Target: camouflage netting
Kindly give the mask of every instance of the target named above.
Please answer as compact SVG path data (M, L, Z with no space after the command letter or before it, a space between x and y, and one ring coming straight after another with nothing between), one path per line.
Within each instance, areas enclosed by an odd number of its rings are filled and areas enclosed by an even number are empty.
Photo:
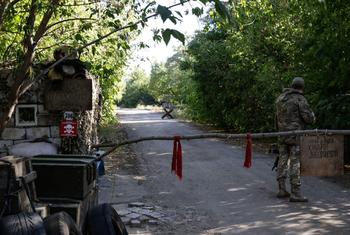
M92 109L91 111L84 111L77 115L77 120L79 120L78 137L77 146L78 148L73 153L89 153L91 150L90 145L98 143L98 134L97 132L101 109L99 105L99 100L100 88L99 84L98 79L93 79L93 94L92 98L93 102Z

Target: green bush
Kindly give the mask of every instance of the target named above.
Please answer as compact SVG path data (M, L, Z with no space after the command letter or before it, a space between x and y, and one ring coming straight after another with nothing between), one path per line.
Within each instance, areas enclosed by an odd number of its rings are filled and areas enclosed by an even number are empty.
M123 95L122 98L118 104L122 107L134 108L138 105L154 105L156 102L154 98L150 93L148 88L149 80L149 79L144 72L145 71L139 70L135 70L131 75L129 80L127 81L125 90Z
M158 98L163 98L167 95L171 102L180 104L192 119L216 124L236 132L257 131L271 131L275 129L275 100L282 91L284 87L288 87L294 76L303 76L306 82L306 89L305 94L316 114L317 118L316 128L350 128L350 45L348 35L350 35L350 5L343 1L272 1L264 0L262 1L239 1L232 9L234 23L230 24L219 19L212 13L204 30L197 33L185 50L181 50L165 64L154 66L151 77L151 92Z

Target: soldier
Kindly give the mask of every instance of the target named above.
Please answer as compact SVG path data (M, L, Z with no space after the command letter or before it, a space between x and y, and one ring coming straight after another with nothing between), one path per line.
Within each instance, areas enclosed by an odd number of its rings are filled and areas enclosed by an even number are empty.
M288 131L301 130L305 128L306 124L312 124L315 120L315 116L303 94L305 84L303 78L299 77L295 77L292 82L292 88L284 89L283 93L278 97L276 102L277 120L277 124L279 131ZM279 150L280 154L277 169L277 178L279 189L277 196L279 198L283 198L290 197L290 202L308 202L307 198L301 196L300 189L301 184L300 179L300 147L299 138L295 136L283 137L279 138ZM286 189L285 181L289 170L289 174L291 187L291 193L290 195ZM288 165L288 159L289 161L289 168Z

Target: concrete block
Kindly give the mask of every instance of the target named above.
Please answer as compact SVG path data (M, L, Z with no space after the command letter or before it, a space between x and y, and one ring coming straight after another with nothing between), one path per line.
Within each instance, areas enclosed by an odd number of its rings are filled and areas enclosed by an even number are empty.
M59 126L51 126L50 129L50 137L53 138L58 138L60 137L59 130Z
M60 124L62 117L62 115L57 113L49 113L49 120L48 125L52 126L56 126Z
M145 206L145 204L141 202L131 202L133 203L129 203L128 206L131 207L141 207Z
M25 135L26 133L24 128L5 128L5 129L2 134L2 139L5 140L16 140L25 139Z
M9 146L12 146L13 145L13 141L11 140L0 140L0 149L5 148Z
M149 219L149 217L143 215L137 220L141 221L141 224L143 222L147 222Z
M41 114L37 115L37 124L40 126L47 126L49 123L49 115L47 114Z
M32 139L40 138L45 136L49 137L50 135L50 128L48 127L35 127L31 128L26 128L26 131L27 139L34 140Z
M8 153L10 148L11 148L12 145L13 147L12 143L13 145L12 141L6 142L8 141L0 141L0 157L6 156L10 154Z
M15 115L14 113L8 122L6 126L7 128L11 128L15 127ZM0 111L0 118L3 114L4 113Z
M61 144L61 139L59 138L49 138L49 142L50 141L55 144L59 147Z
M130 221L130 226L135 227L140 227L141 226L141 222L139 220L135 219L134 219Z
M36 155L47 154L57 154L57 148L54 144L42 142L37 142L33 143L29 142L27 143L23 143L15 145L14 145L9 149L9 153L12 155L27 157L31 157Z
M148 224L153 225L158 225L158 221L156 220L150 220L149 219Z
M22 143L30 142L30 140L25 140L27 139L23 140L16 140L12 141L15 143L13 143L14 145Z
M3 157L8 156L7 152L1 152L1 149L0 152L0 158Z
M38 100L38 103L44 103L45 99L44 92L40 92L42 93L39 93L38 98L37 96Z
M35 92L31 90L30 90L26 92L20 97L19 102L22 103L33 103L33 104L37 103L38 100L36 92Z
M142 215L135 213L131 213L129 214L125 217L128 217L132 219L136 219L140 217Z
M131 211L126 209L122 210L119 210L117 211L120 216L125 216L131 213Z
M160 213L156 212L151 212L153 213L146 213L144 214L150 217L156 219L158 219L164 216Z
M40 105L39 103L38 108L39 115L41 113L49 113L47 112L49 111L45 110L44 105Z
M15 122L16 124L15 119L15 114L13 114L7 125L7 127L14 128L15 126Z
M131 219L127 217L123 217L121 218L122 222L126 225L129 225L131 220Z

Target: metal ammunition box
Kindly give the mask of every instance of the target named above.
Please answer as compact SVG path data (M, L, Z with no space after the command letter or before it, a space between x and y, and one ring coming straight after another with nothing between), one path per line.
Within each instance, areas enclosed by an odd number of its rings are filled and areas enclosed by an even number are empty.
M32 160L33 169L37 172L38 177L36 183L37 195L39 199L44 198L61 198L80 199L84 199L95 186L96 184L96 163L93 157L89 156L69 155L64 156L60 155L41 155L39 156L35 156Z

